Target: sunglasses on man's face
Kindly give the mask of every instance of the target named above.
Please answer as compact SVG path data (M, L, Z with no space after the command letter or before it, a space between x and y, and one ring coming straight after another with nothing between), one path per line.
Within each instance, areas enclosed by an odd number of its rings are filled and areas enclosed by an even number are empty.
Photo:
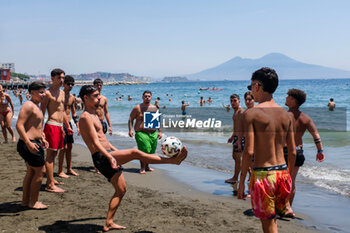
M66 83L67 86L74 86L76 84L71 82L70 83Z
M252 83L252 85L247 85L247 89L251 91L252 90L252 86L253 85L255 85L257 83L259 87L260 86L263 86L259 83L256 82L256 83Z

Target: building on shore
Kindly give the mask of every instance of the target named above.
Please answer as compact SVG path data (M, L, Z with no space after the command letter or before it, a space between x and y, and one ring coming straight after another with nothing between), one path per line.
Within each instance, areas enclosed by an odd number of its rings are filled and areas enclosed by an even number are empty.
M6 81L10 81L11 77L11 74L10 69L0 68L0 80Z
M15 63L0 63L0 69L10 69L10 72L15 72Z

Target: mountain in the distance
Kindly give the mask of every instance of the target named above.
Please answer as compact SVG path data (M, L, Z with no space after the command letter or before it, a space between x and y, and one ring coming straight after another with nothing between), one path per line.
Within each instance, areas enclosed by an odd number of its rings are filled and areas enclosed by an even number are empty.
M244 80L249 79L254 71L262 67L269 67L275 69L280 79L316 79L339 78L350 78L350 71L309 64L300 62L279 53L271 53L257 59L252 59L236 57L220 65L194 74L186 75L189 79L212 80Z

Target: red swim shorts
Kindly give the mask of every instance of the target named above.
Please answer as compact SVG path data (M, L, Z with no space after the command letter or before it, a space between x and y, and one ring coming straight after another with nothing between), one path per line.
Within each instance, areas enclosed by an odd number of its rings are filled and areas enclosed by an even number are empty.
M273 170L271 171L253 171L250 181L250 187L251 201L252 207L256 217L263 219L271 219L275 218L276 214L282 216L285 214L288 201L292 186L291 178L288 170Z
M47 121L44 128L44 131L47 142L48 140L49 145L48 149L55 151L59 150L64 148L64 136L63 125L64 124L55 122Z

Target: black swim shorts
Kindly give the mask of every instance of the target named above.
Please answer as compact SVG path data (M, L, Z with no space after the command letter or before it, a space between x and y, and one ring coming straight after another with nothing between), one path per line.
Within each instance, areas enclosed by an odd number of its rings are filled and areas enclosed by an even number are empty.
M44 149L43 149L41 141L37 140L29 140L32 142L38 145L39 147L39 151L36 153L31 153L27 147L24 141L20 139L17 144L17 151L20 155L30 166L35 167L40 167L44 166L45 162L44 153Z
M238 136L234 136L234 139L232 143L233 145L233 151L235 152L239 152L238 150L238 146L234 143L236 143L238 139ZM244 151L245 143L245 139L246 138L242 137L241 142L242 153Z
M63 124L63 126L65 134L64 141L64 145L69 144L73 144L74 142L73 134L71 135L68 134L68 132L67 128L65 124ZM72 125L70 121L69 123L71 128L72 128Z
M108 158L100 153L101 152L97 152L93 154L92 155L93 162L95 166L108 180L110 183L110 179L117 173L122 171L123 169L121 165L120 168L116 169L113 169Z
M296 160L295 165L296 167L300 167L304 164L305 158L305 156L304 156L302 147L297 147L296 150ZM286 163L288 164L288 148L286 147L282 148L284 149L284 155Z
M103 120L101 120L101 123L103 128L103 132L105 135L108 129L107 123Z

